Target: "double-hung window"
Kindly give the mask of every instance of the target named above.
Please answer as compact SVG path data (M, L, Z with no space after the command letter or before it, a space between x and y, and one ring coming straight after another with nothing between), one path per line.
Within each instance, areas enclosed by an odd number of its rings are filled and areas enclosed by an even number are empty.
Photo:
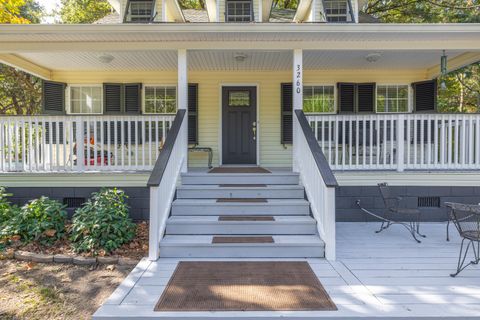
M347 0L324 0L324 11L328 22L347 22L348 10L348 5Z
M226 16L225 18L226 22L249 22L253 21L253 5L252 0L226 0L226 13L225 11Z
M126 18L125 20L128 22L136 22L141 23L150 22L153 18L154 9L154 5L155 1L153 0L130 0L128 3Z
M145 113L175 114L177 110L177 98L176 91L177 91L175 86L145 86Z
M333 85L304 85L303 102L303 111L306 113L331 113L335 112L335 94Z
M408 85L377 85L377 104L376 111L380 113L385 112L389 113L402 112L404 113L409 111L409 96L408 92L409 90Z
M103 114L103 101L102 86L81 86L73 85L69 87L70 113L73 114Z

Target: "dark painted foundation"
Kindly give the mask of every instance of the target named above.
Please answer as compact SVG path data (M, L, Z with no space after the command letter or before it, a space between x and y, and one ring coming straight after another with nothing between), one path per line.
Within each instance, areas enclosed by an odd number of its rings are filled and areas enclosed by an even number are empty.
M89 198L92 192L98 191L102 188L94 187L71 187L59 188L55 187L51 188L47 187L36 187L30 188L16 187L12 187L7 190L9 193L13 193L13 197L10 198L11 202L20 205L26 204L29 200L43 196L63 202L65 198ZM149 188L145 187L123 187L125 188L118 188L122 190L128 195L128 203L130 207L130 215L133 220L149 220ZM71 207L67 208L70 218L75 209Z
M434 187L428 186L391 186L392 195L403 197L402 206L408 208L418 208L422 213L422 220L431 222L446 221L447 217L447 210L444 204L446 202L456 202L472 204L476 204L480 203L480 187L454 187L440 186ZM336 192L336 217L337 221L361 222L370 221L375 221L375 219L359 210L356 204L357 199L359 199L363 207L375 213L383 213L385 207L377 186L344 186L338 188ZM440 197L440 207L418 207L418 197Z
M423 221L446 221L447 211L443 203L450 201L456 202L476 204L480 203L480 187L429 187L407 186L391 186L393 195L403 197L402 206L409 208L418 208L418 197L431 196L440 196L440 207L420 207ZM356 205L356 200L359 199L365 208L376 213L382 213L384 209L384 204L377 186L341 186L336 189L336 221L355 222L375 221L374 219L361 211ZM22 205L30 200L44 195L63 202L65 198L88 198L92 193L101 189L96 187L85 187L49 188L41 187L27 188L12 187L7 190L15 195L10 200L17 204ZM149 220L149 189L145 187L126 187L122 188L129 197L128 202L132 219L137 220ZM73 214L74 208L68 208L69 215Z

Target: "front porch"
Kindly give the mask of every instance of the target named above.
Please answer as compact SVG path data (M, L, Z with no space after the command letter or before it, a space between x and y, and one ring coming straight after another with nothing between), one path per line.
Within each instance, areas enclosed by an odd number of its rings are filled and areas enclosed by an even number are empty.
M405 232L401 226L394 226L383 234L373 233L378 227L378 223L337 223L337 261L328 261L321 259L307 259L308 262L338 308L338 311L310 312L192 312L183 313L154 312L153 309L179 261L196 259L162 259L152 262L143 259L95 315L93 319L128 319L132 317L139 319L191 319L272 319L281 317L283 319L311 319L315 318L336 319L391 319L479 319L480 307L480 267L472 266L456 278L452 278L448 275L456 269L460 239L452 228L452 241L446 242L445 224L436 223L424 224L423 231L427 236L420 245L415 243Z

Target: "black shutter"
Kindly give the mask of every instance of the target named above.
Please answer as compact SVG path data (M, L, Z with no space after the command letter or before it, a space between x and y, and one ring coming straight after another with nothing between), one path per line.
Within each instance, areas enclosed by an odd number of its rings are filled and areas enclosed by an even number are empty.
M198 144L198 84L189 84L188 87L188 143L194 145Z
M340 113L351 113L355 112L356 106L356 84L352 83L337 83L338 91L338 108Z
M362 83L357 85L357 112L367 112L372 113L375 111L376 89L376 83Z
M123 104L123 85L121 84L106 83L103 85L104 93L104 114L120 113L124 111Z
M58 82L47 81L43 80L42 83L42 108L44 114L65 114L65 92L66 84Z
M124 109L126 113L140 113L141 111L141 84L135 83L137 84L124 84L124 101L125 105Z
M281 144L293 144L293 87L292 83L282 83L281 86Z
M437 80L432 80L430 81L424 81L420 82L412 83L412 85L414 92L414 108L415 112L432 112L436 111L437 99Z

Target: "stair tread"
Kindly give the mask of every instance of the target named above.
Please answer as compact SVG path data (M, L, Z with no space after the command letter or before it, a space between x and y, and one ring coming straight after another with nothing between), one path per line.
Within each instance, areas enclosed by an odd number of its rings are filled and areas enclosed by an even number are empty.
M219 216L194 215L190 216L170 216L167 223L215 223L223 223L221 224L230 223L242 224L261 223L267 224L282 223L314 223L315 221L312 217L308 216L272 216L276 221L218 221Z
M287 185L268 184L264 186L258 187L250 186L246 185L245 187L240 185L231 186L211 185L205 185L197 184L195 185L182 185L177 188L179 190L206 190L204 189L213 190L245 190L243 189L250 190L288 190L290 189L301 190L305 189L299 185L293 185L285 184Z
M249 206L253 205L258 206L258 205L263 206L276 206L281 205L279 206L288 205L307 205L309 204L308 200L295 198L289 199L267 199L267 202L250 202L252 203L244 202L237 202L239 203L231 202L217 202L217 199L194 199L182 198L180 199L176 199L173 203L173 205L196 205L194 206L203 205L216 205L223 206L236 205L240 204L243 206Z
M294 246L324 246L323 241L316 235L273 235L274 243L236 244L235 245L249 245L259 246L266 245L273 246L277 245ZM217 235L167 235L161 240L160 245L185 246L183 245L194 246L202 246L209 245L216 246L224 244L212 244L213 237ZM263 235L249 235L252 236L265 236ZM239 235L237 236L245 237L245 235ZM218 236L224 236L223 234ZM233 237L236 235L230 235Z

